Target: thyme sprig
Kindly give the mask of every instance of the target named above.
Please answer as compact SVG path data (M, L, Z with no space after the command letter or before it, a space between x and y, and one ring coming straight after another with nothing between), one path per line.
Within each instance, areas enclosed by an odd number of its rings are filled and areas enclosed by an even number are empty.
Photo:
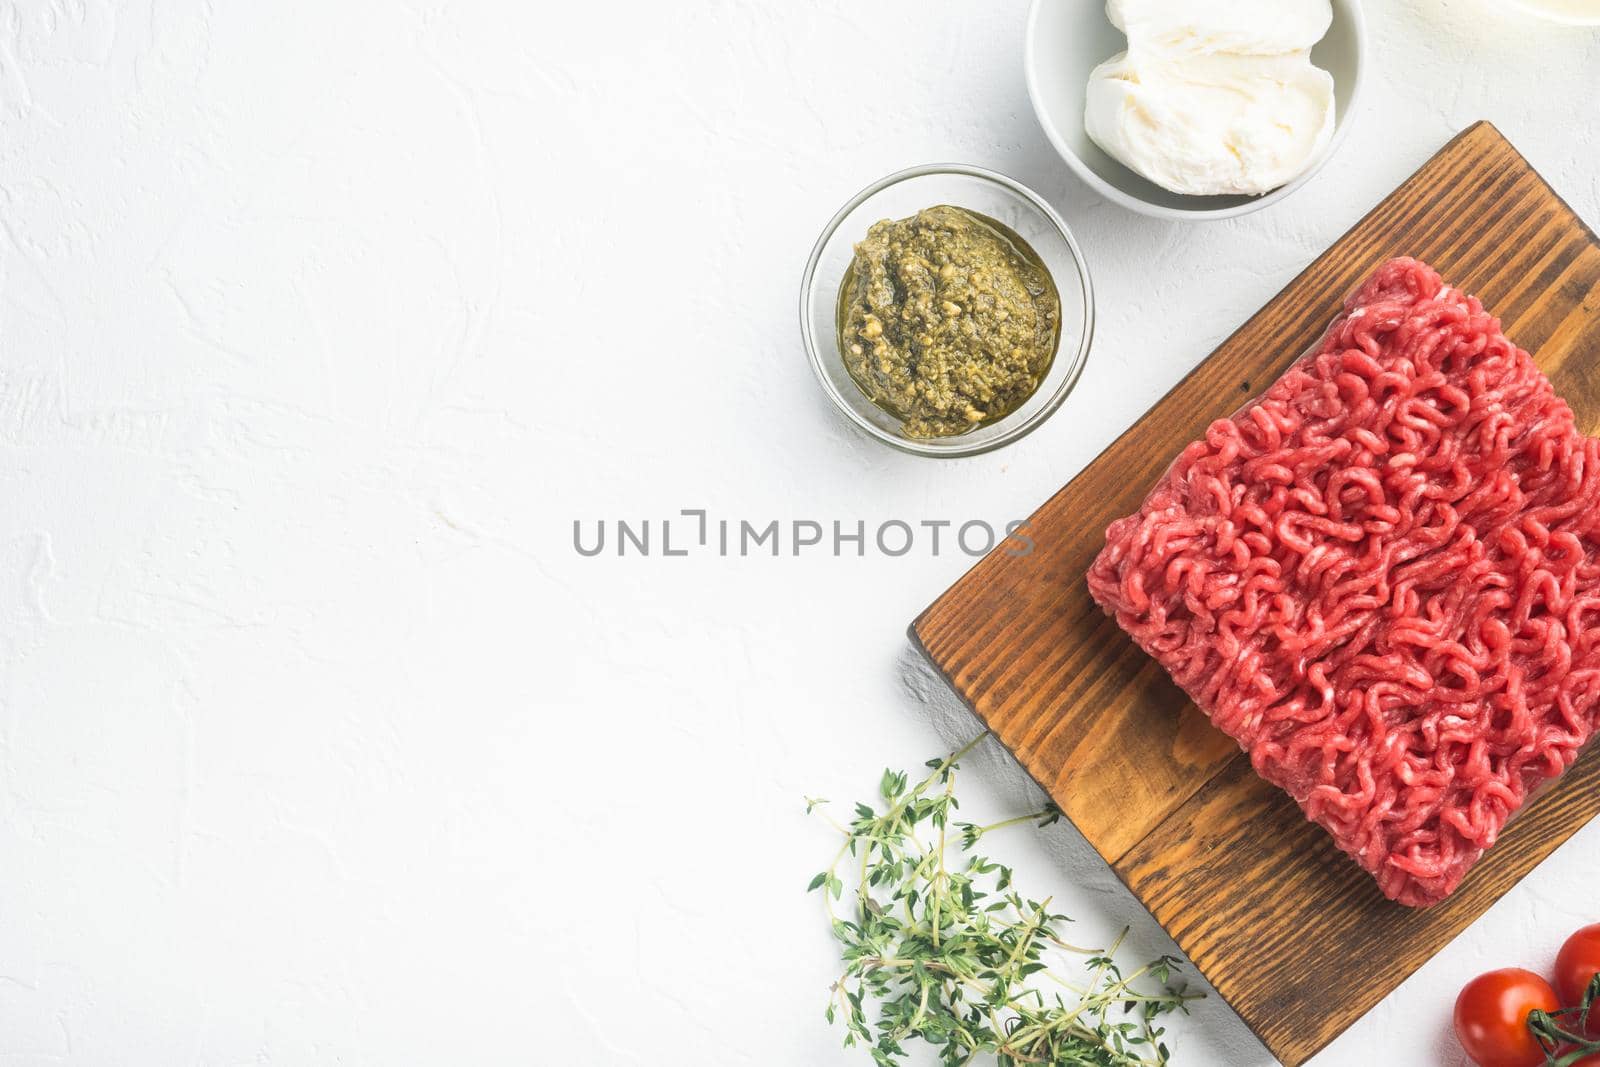
M831 989L827 1020L844 1020L846 1046L865 1046L879 1067L894 1067L908 1055L906 1044L917 1039L938 1048L945 1067L972 1064L987 1053L999 1067L1040 1064L1056 1067L1157 1067L1170 1061L1157 1018L1200 996L1172 983L1178 960L1166 955L1124 976L1113 959L1127 931L1106 951L1077 948L1057 935L1068 917L1050 912L1050 900L1029 900L1013 886L1013 869L977 854L976 847L996 830L1028 824L1047 826L1061 818L1055 806L990 825L954 822L957 763L988 735L981 735L953 754L927 762L932 773L913 785L904 772L885 771L878 788L884 811L859 802L848 826L827 818L844 838L830 865L812 879L808 890L821 892L846 967ZM1072 978L1062 976L1057 962L1066 952L1086 956ZM828 802L807 797L808 814Z

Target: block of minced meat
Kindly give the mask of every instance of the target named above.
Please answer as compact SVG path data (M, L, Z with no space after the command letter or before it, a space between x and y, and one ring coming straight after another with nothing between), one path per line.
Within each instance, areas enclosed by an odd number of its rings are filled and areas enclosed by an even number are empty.
M1113 523L1087 578L1092 596L1248 754L1257 773L1283 790L1400 904L1425 907L1448 896L1535 788L1569 768L1600 723L1600 443L1577 432L1571 411L1529 357L1502 334L1499 321L1423 263L1404 259L1385 264L1352 296L1319 345L1241 412L1217 422L1179 455L1136 513Z

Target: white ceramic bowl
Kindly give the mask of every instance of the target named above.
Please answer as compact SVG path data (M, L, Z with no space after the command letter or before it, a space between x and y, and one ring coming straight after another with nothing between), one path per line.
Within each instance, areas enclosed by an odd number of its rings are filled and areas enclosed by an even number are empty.
M1513 0L1513 6L1534 15L1560 23L1579 26L1591 26L1600 25L1600 0Z
M1299 178L1263 196L1193 196L1168 192L1114 160L1087 136L1084 119L1086 85L1093 68L1126 48L1126 37L1107 20L1103 4L1093 0L1033 0L1026 33L1025 73L1032 104L1048 139L1074 172L1105 198L1144 215L1176 220L1226 219L1258 210L1287 197L1312 177L1342 141L1360 93L1367 30L1359 0L1332 0L1333 20L1330 31L1311 53L1314 64L1330 72L1335 81L1336 127L1329 146Z

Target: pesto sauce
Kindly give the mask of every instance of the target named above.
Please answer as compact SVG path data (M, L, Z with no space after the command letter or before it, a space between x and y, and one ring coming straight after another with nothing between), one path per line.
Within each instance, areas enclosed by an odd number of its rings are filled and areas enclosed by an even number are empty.
M1060 341L1060 296L1042 260L1019 235L994 219L953 206L935 206L909 218L876 222L860 243L842 282L838 305L839 344L845 365L855 383L873 403L901 420L903 435L912 438L939 438L965 433L1011 414L1034 393L1050 367Z

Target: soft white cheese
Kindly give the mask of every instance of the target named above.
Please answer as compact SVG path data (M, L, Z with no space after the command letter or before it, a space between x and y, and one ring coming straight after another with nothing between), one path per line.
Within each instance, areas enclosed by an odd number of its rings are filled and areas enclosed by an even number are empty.
M1304 52L1281 56L1214 54L1175 59L1163 53L1136 48L1096 67L1088 83L1085 120L1088 134L1103 149L1131 169L1170 191L1189 195L1262 194L1283 185L1302 174L1328 145L1334 131L1334 85L1330 74L1312 65Z
M1134 50L1149 48L1174 53L1205 54L1278 55L1308 50L1325 35L1332 22L1331 0L1107 0L1106 9L1109 20L1126 34Z
M1170 191L1191 195L1262 194L1293 180L1310 167L1330 142L1335 124L1332 76L1310 64L1309 50L1332 25L1331 0L1106 0L1107 17L1129 37L1129 51L1095 68L1087 88L1085 121L1089 137L1124 165Z

